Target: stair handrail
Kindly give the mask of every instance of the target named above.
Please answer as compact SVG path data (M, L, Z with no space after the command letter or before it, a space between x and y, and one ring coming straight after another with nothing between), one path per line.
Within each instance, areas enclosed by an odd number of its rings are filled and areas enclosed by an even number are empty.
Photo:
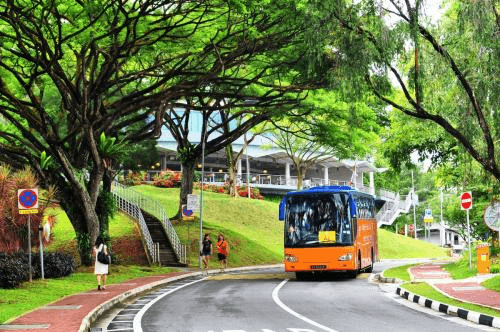
M138 224L148 260L151 263L155 264L157 261L154 249L154 243L151 236L143 215L140 208L135 204L129 201L122 197L114 190L112 190L113 198L114 196L115 203L120 210L127 214L135 220Z
M164 230L177 257L181 263L186 263L187 259L186 245L183 245L180 240L176 231L170 221L166 212L158 201L153 200L146 196L138 192L115 181L113 185L113 192L116 192L127 200L134 203L142 209L158 218L161 223Z

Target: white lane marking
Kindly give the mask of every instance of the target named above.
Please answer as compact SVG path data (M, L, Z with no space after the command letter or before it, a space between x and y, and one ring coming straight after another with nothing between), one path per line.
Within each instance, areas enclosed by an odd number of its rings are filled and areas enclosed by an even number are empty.
M197 280L196 280L192 282L184 284L160 295L156 298L144 306L137 314L134 318L133 324L133 328L134 332L143 332L141 324L142 318L146 311L155 303L164 297L180 289L193 284L207 279L205 278Z
M316 327L325 331L332 332L339 332L335 330L330 328L329 328L314 321L294 311L287 306L279 299L278 294L279 290L283 287L285 283L287 283L288 279L285 279L273 290L272 297L275 303L279 305L281 308L297 318L298 318Z

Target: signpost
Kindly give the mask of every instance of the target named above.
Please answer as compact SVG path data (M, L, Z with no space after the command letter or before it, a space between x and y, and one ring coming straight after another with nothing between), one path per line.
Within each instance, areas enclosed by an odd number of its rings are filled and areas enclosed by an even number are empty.
M424 229L427 233L426 239L428 235L429 240L430 238L430 231L431 225L429 224L433 222L432 210L430 209L426 209L424 215L424 225L425 225Z
M467 215L467 228L468 236L469 256L469 270L471 270L471 259L472 255L471 250L470 229L469 215L469 211L472 207L472 197L471 192L463 192L460 197L461 203L461 208L462 210L466 210Z
M187 197L187 209L192 211L197 212L200 210L199 201L199 199L197 195L195 194L188 194Z
M18 189L18 204L19 214L28 214L28 230L29 266L29 281L32 282L32 267L31 244L31 228L30 215L38 213L38 188L34 188L30 189ZM43 255L41 263L43 270Z

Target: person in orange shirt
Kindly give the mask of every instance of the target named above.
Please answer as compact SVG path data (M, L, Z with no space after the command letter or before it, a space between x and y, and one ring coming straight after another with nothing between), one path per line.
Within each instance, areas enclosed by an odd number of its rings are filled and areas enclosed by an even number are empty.
M221 265L221 272L225 272L224 271L227 266L227 258L229 250L229 246L227 241L225 240L223 235L221 234L219 235L218 236L218 241L216 244L218 252L218 258Z

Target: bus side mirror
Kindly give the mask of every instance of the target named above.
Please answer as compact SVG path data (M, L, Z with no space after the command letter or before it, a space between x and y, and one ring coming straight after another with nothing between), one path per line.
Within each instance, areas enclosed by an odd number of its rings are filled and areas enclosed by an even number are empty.
M285 209L286 197L284 197L280 203L279 206L279 219L280 221L284 221L285 217Z

